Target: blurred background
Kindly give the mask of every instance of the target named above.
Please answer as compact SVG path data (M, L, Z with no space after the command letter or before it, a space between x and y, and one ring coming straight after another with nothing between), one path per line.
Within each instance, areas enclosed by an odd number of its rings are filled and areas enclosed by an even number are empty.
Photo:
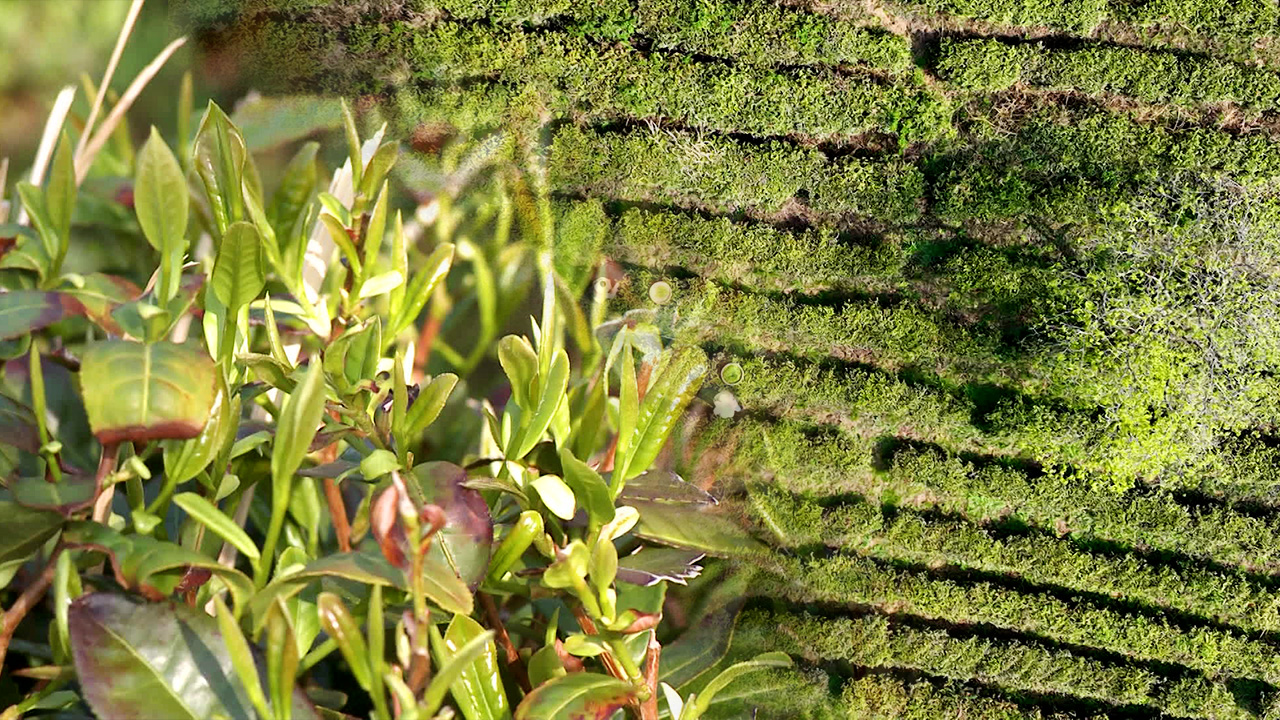
M75 84L77 91L73 112L83 118L90 107L80 78L86 74L95 86L101 79L132 0L0 0L0 43L5 49L5 62L0 64L0 157L9 157L12 173L31 164L47 115L60 88ZM129 115L131 135L143 139L152 123L166 135L173 135L178 91L183 73L189 69L197 70L196 107L200 109L211 95L221 103L234 101L244 91L231 86L228 72L220 72L216 58L202 56L188 44L175 55L141 95ZM121 93L140 70L182 31L170 12L169 0L147 0L110 86Z

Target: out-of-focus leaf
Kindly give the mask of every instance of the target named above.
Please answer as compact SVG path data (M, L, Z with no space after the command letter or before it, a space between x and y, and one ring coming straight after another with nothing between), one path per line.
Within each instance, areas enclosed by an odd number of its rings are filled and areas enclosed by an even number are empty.
M701 718L708 708L716 695L734 680L746 674L766 669L792 666L793 662L786 653L774 651L761 654L751 660L734 664L724 670L701 690L690 702L691 707L686 709L686 714L694 718Z
M307 137L322 131L335 129L341 126L342 120L339 102L334 98L309 95L280 96L257 96L237 104L230 118L243 134L247 147L254 152L274 148L282 144Z
M45 193L45 197L48 214L59 239L58 258L64 257L70 240L70 230L78 192L74 164L74 148L69 136L64 130L51 164L49 181Z
M25 559L37 550L63 526L64 518L56 512L25 507L15 502L7 500L0 500L0 527L4 527L4 532L0 532L0 566Z
M706 555L701 551L676 548L662 548L650 547L620 559L616 577L620 581L642 586L649 586L664 580L684 585L688 579L695 578L701 573L702 567L698 564Z
M515 713L515 720L563 720L571 718L585 720L606 720L617 710L627 704L637 691L634 685L612 677L595 673L579 672L555 678L534 690L521 702Z
M8 445L33 454L38 453L42 443L33 411L28 407L4 395L0 395L0 444Z
M235 222L229 226L220 243L212 277L212 289L219 300L233 312L257 298L265 286L265 271L262 249L262 240L255 226L246 222Z
M64 473L60 481L53 483L48 482L42 477L21 477L10 486L14 500L25 507L55 511L67 517L91 505L95 496L95 479L92 475Z
M101 273L92 273L81 277L79 283L65 291L79 302L88 318L109 332L118 335L122 334L122 330L112 316L112 311L123 304L137 300L143 291L127 279Z
M446 525L438 534L429 556L446 566L454 568L467 587L475 588L484 577L488 567L493 537L493 521L487 504L479 492L466 486L467 476L463 468L448 462L431 462L416 466L412 472L425 501L439 506L445 511Z
M718 500L700 488L684 480L676 473L664 470L650 470L629 480L619 496L618 501L622 504L630 504L634 501L643 501L703 505L716 505Z
M537 354L525 338L514 335L507 335L500 340L498 346L498 359L508 378L512 393L512 399L518 406L527 410L532 410L529 396L530 386L537 372Z
M119 341L108 341L88 345L81 358L80 382L91 427L99 440L104 443L166 439L187 439L197 437L206 425L215 395L215 374L212 362L206 354L193 348L166 342L147 344Z
M148 720L206 719L221 716L234 720L249 720L256 716L236 673L216 621L204 613L173 602L149 604L121 595L100 592L83 595L71 603L68 613L75 666L84 697L98 717ZM295 690L290 701L293 718L319 719L304 693Z
M675 687L687 684L718 663L728 652L738 615L745 604L745 597L736 597L708 613L695 625L687 630L675 641L664 645L660 660L660 677Z
M6 292L0 292L0 340L15 338L48 326L67 316L81 314L84 310L76 299L66 294L31 290L17 290Z
M436 706L443 697L446 687L450 690L455 703L466 720L504 720L511 717L511 711L501 679L497 661L497 651L492 639L494 632L485 630L478 622L465 615L455 615L440 643L433 643L438 665L441 669L427 693L433 702L428 703L428 707Z
M421 268L411 281L406 296L406 300L400 314L388 328L387 338L395 338L414 322L430 297L437 283L446 276L451 266L454 253L454 245L444 242L425 260Z
M627 503L640 512L640 520L634 532L639 537L666 545L704 552L710 555L725 557L738 556L761 550L764 546L745 531L739 523L724 515L701 506L636 500Z

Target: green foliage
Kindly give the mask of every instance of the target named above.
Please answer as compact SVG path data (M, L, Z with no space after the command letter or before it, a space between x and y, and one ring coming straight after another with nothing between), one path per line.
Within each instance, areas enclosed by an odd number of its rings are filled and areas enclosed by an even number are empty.
M991 40L967 41L944 42L938 64L942 77L962 88L989 91L1005 89L1017 82L1048 89L1120 94L1153 103L1175 103L1187 105L1220 102L1232 102L1259 109L1274 109L1280 101L1280 77L1267 70L1200 56L1117 47L1098 46L1067 50L1056 50L1033 44L1007 45Z

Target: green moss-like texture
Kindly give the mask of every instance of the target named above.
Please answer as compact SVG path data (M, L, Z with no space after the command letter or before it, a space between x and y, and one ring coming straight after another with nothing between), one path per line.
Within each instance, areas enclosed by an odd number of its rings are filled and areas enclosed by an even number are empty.
M650 306L649 283L666 280L674 296L658 317L666 330L703 344L719 366L737 362L745 377L730 389L745 410L732 419L710 419L690 447L713 458L718 487L738 499L771 552L759 560L727 663L762 650L787 649L799 666L731 686L715 717L874 718L1280 718L1280 325L1280 12L1272 0L822 0L350 0L182 0L182 12L214 42L235 45L264 89L372 95L400 133L479 135L534 119L543 123L560 247L580 267L570 286L584 289L592 262L607 258L622 275L618 305Z

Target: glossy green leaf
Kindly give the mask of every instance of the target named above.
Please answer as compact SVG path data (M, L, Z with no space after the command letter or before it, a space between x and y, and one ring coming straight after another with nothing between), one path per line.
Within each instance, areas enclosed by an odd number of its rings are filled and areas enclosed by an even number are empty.
M385 294L398 287L403 287L404 279L399 271L392 270L367 279L361 286L358 295L358 299L365 299Z
M311 582L326 577L339 578L363 584L389 586L404 589L406 580L405 574L376 552L353 551L345 553L333 553L311 562L301 569L276 578L262 590L255 594L250 608L257 626L263 622L273 598L298 591Z
M359 465L360 474L369 482L380 478L400 468L399 462L395 454L387 450L377 449L362 459Z
M600 475L586 463L579 460L566 448L560 448L559 455L564 481L571 488L579 503L588 512L589 528L592 532L605 523L612 521L615 515L615 506L608 486Z
M379 255L387 228L388 206L391 202L389 198L389 182L383 182L363 235L363 264L371 273L379 259ZM364 296L364 290L362 286L360 295ZM388 286L383 292L391 288ZM382 293L373 293L370 296Z
M256 716L236 673L216 620L202 612L173 602L143 603L123 595L102 592L83 595L71 603L68 613L74 661L83 696L98 717L146 720L207 720L221 715L232 720L249 720ZM293 718L319 718L303 694L295 690L290 698Z
M337 595L329 592L321 592L318 598L317 606L321 624L327 634L334 640L360 686L367 691L372 688L371 677L370 657L364 637L347 607Z
M649 469L666 442L672 430L699 389L709 370L705 353L697 347L684 347L674 351L658 369L657 376L651 383L639 408L633 439L626 454L619 448L619 461L615 466L615 477L625 481Z
M441 641L433 634L432 643L439 671L424 696L425 705L432 713L443 699L446 690L451 691L454 702L466 720L504 720L512 716L499 671L493 632L486 630L476 621L466 615L454 615Z
M625 466L632 453L638 420L640 403L638 391L638 384L634 364L634 354L629 343L624 341L622 352L622 359L618 407L618 425L613 476L621 480ZM614 495L621 486L621 481L614 481Z
M79 302L69 295L53 292L45 292L33 290L16 290L0 293L0 340L15 338L48 326L69 315L80 314L83 310Z
M164 254L171 255L182 252L186 247L185 235L187 227L190 201L186 178L177 160L156 129L152 126L149 138L138 155L134 196L135 210L144 235L152 247Z
M212 288L217 298L233 312L257 298L265 286L265 271L261 238L256 227L246 222L235 222L229 226L220 243L211 281Z
M88 345L81 357L80 383L90 424L96 437L103 443L165 439L190 439L198 436L206 425L214 399L216 377L212 361L205 353L192 347L166 342L145 344L122 341L106 341Z
M558 589L574 587L584 579L587 573L590 559L590 551L581 540L574 540L560 550L557 559L547 568L542 577L542 581L545 586Z
M279 416L271 464L272 478L279 480L292 477L301 465L322 422L325 400L325 390L324 373L320 363L313 361L294 390L285 401Z
M443 373L433 378L408 408L407 413L408 437L413 438L417 436L433 423L439 416L458 381L458 377L451 373Z
M542 501L552 513L563 520L571 520L576 512L576 501L572 490L559 476L546 474L533 478L531 484Z
M532 544L535 538L541 536L544 531L544 521L541 514L535 511L523 511L493 555L488 572L489 581L500 581Z
M558 677L535 689L521 702L515 713L515 720L607 720L617 710L627 704L637 691L634 685L609 676L594 673L580 672Z
M122 304L137 300L142 294L142 289L125 278L101 273L91 273L80 277L74 286L63 291L78 300L87 317L107 331L117 335L122 334L122 330L112 316L112 311Z
M40 188L25 181L20 181L17 186L19 196L33 226L36 230L40 241L40 248L33 260L37 263L42 276L55 273L59 255L60 242L57 228L49 214L45 192Z
M202 496L188 492L174 496L173 501L193 518L214 533L228 542L248 558L256 561L260 556L258 548L241 527Z
M539 378L540 395L537 399L536 409L526 417L530 418L522 432L513 435L511 447L507 456L512 459L522 458L540 441L551 423L559 404L565 400L565 393L570 370L568 357L563 349L557 349L546 378Z

